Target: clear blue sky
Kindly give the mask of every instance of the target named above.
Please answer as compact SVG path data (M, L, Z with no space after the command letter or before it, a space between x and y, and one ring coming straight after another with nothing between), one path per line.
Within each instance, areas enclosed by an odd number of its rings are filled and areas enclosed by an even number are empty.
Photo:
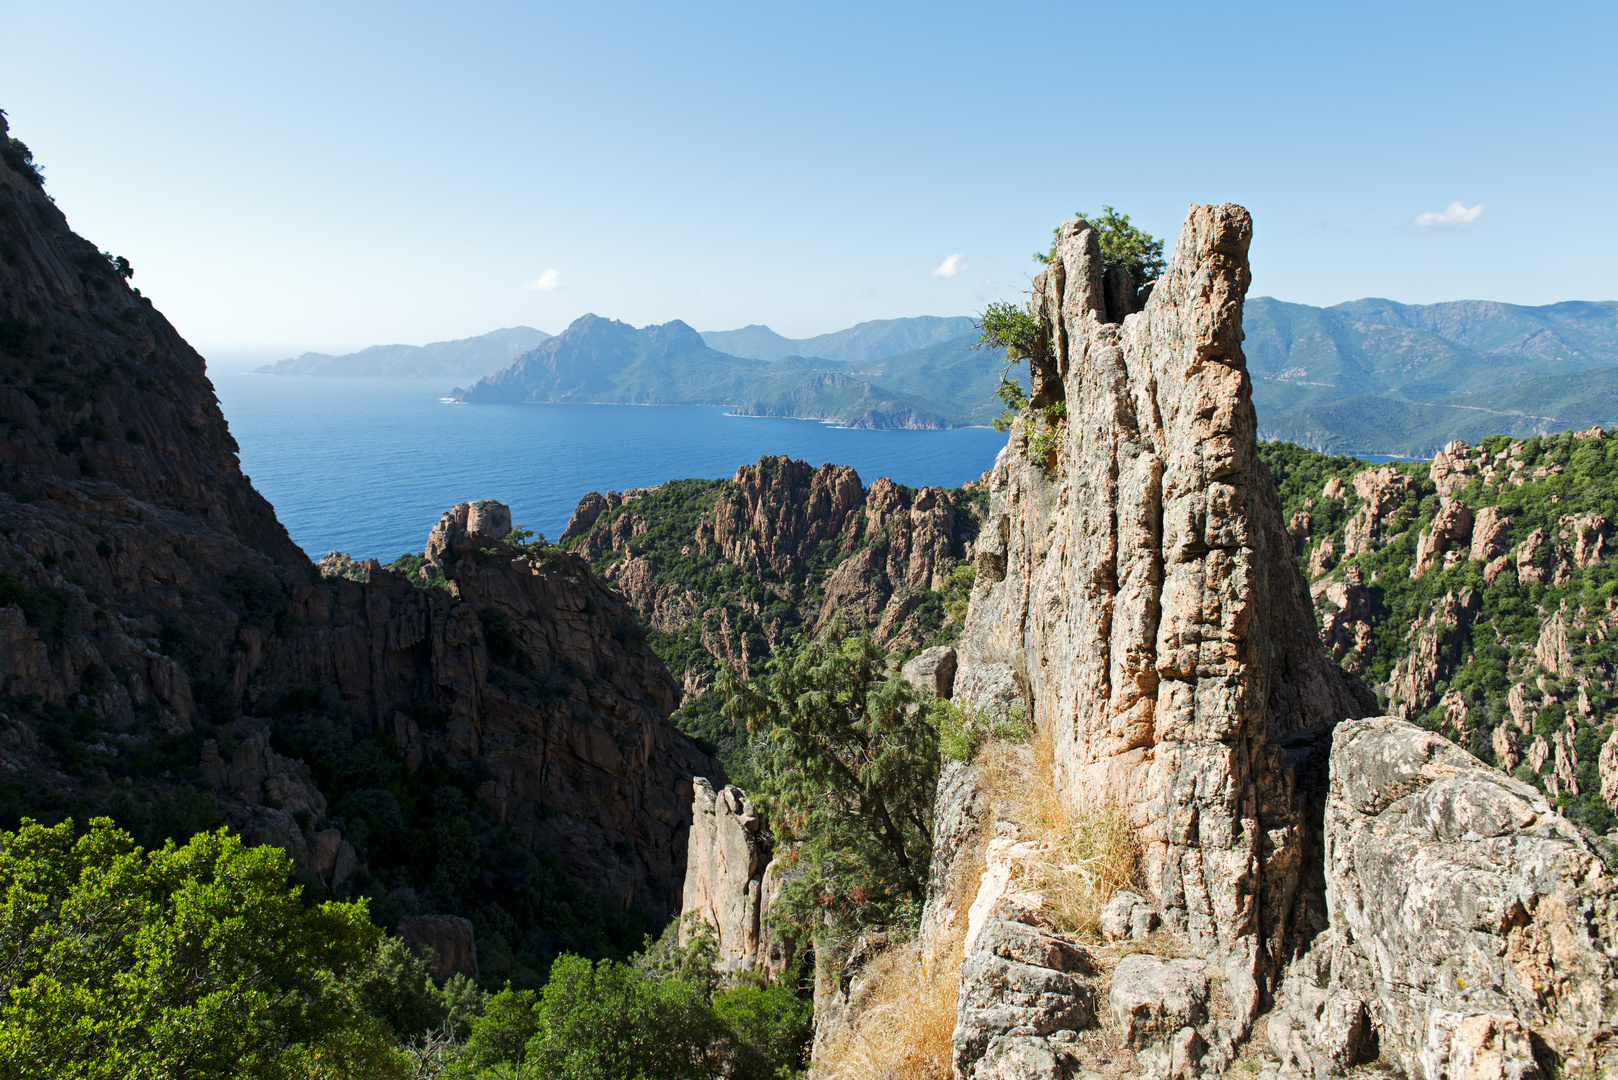
M1239 201L1255 216L1253 292L1317 305L1376 295L1414 303L1476 297L1528 304L1617 297L1618 6L1614 4L840 4L151 4L0 1L0 105L46 169L47 185L80 233L134 262L136 282L204 352L282 354L459 337L521 322L555 332L586 310L640 324L680 318L704 330L760 322L799 337L887 316L966 313L1023 291L1050 228L1072 211L1111 203L1172 243L1190 202ZM932 273L956 254L954 277Z

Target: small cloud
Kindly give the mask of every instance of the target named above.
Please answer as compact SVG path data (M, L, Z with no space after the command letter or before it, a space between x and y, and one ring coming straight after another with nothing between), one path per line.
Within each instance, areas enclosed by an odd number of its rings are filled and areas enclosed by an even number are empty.
M1454 201L1442 211L1434 212L1425 212L1413 218L1411 223L1419 228L1431 229L1442 228L1463 228L1471 226L1479 217L1483 209L1483 203L1469 208L1459 201Z
M524 285L525 290L550 292L562 288L559 278L559 271L554 268L548 268L538 278Z
M956 277L962 269L965 269L967 265L962 254L957 253L947 256L940 265L930 270L930 275L935 277L950 278Z

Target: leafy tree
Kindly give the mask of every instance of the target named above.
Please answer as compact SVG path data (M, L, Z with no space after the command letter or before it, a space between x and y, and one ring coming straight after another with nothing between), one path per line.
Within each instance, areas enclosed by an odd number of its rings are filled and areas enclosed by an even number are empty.
M821 914L842 925L907 923L917 917L931 854L931 805L939 763L938 736L929 711L910 684L890 670L889 657L866 635L848 636L835 624L815 640L798 640L794 647L776 651L762 677L748 683L726 670L719 676L729 714L752 730L769 734L760 751L765 760L760 801L779 837L804 841L796 855L798 870L784 890L780 904L789 917L804 923Z
M642 952L633 958L635 965L652 978L676 978L700 986L710 998L718 988L720 982L718 940L715 930L698 914L690 913L670 923L655 942L648 933Z
M712 1009L734 1035L755 1069L765 1076L775 1077L795 1075L805 1064L804 1058L812 1035L812 1003L800 997L785 983L778 982L768 985L747 981L715 994Z
M526 1046L527 1060L539 1067L539 1074L559 1080L619 1080L632 1077L648 1080L705 1080L722 1074L721 1064L735 1055L730 1032L714 1013L699 987L678 978L652 980L634 966L606 960L595 963L569 954L557 959L534 1013L536 1033Z
M1075 213L1095 228L1101 252L1103 272L1119 267L1127 269L1137 286L1156 279L1162 274L1166 264L1163 255L1163 241L1150 235L1132 224L1127 214L1119 214L1112 206L1104 205L1100 215L1092 216L1081 211ZM1048 264L1056 255L1056 238L1060 232L1059 225L1053 232L1053 241L1048 252L1034 254L1035 261Z
M298 887L288 884L292 860L277 846L249 847L221 830L147 852L104 817L76 839L71 821L49 828L26 820L17 832L0 833L0 1076L280 1078L294 1076L391 1076L394 1059L387 1027L365 1014L342 980L368 960L380 936L363 903L303 905Z
M1006 361L995 395L1007 407L1005 412L993 419L992 426L999 431L1008 431L1016 416L1028 405L1028 396L1019 382L1011 377L1011 371L1020 360L1034 356L1038 347L1038 325L1029 308L1008 302L991 302L977 321L981 336L974 347L1004 349Z
M981 333L976 347L1005 349L1009 360L1014 361L1033 356L1037 348L1038 334L1037 322L1027 306L1006 302L991 302L980 316L977 325Z
M469 1033L473 1018L482 1012L486 996L466 975L456 973L439 988L433 981L429 965L398 938L384 938L367 966L351 979L350 985L366 1013L386 1023L396 1038L404 1040L446 1027L463 1039Z
M509 986L489 999L482 1014L473 1021L471 1032L457 1064L470 1075L519 1076L527 1068L527 1044L538 1033L537 992L530 990L513 990Z

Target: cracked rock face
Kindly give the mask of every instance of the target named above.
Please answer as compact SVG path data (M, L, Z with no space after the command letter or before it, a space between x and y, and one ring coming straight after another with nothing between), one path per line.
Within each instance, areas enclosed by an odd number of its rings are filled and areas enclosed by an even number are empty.
M1065 400L1067 413L1053 474L1027 459L1016 433L991 473L991 512L978 541L978 575L960 647L956 697L988 706L1014 685L1055 744L1058 784L1072 800L1102 795L1128 806L1145 842L1150 897L1171 927L1185 932L1201 953L1222 959L1240 1015L1253 1017L1265 988L1311 924L1303 864L1316 838L1298 776L1337 721L1375 711L1367 693L1328 661L1321 648L1310 598L1280 519L1273 481L1257 456L1256 425L1240 340L1252 223L1244 208L1228 205L1192 207L1170 263L1142 311L1107 323L1097 238L1087 223L1073 218L1060 228L1056 258L1035 281L1032 301L1045 347L1032 361L1035 406Z
M766 966L766 936L762 922L766 872L773 848L773 840L745 792L731 784L717 789L703 776L694 779L694 796L681 915L695 915L715 930L722 964L728 969Z
M1334 734L1325 827L1327 891L1332 927L1287 977L1268 1035L1283 1060L1317 1076L1333 1074L1379 1054L1413 1077L1609 1075L1618 1067L1618 894L1611 872L1580 833L1533 789L1501 774L1446 740L1400 720L1385 717L1344 723Z

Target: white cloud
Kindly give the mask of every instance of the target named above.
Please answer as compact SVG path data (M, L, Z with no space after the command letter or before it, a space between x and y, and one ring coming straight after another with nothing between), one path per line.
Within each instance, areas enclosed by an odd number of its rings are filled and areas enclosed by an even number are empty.
M528 290L549 292L562 288L559 278L559 271L554 268L548 268L538 278L525 284L524 288Z
M961 270L965 269L967 265L962 254L956 253L948 256L941 264L930 271L932 277L955 278Z
M1459 201L1454 201L1442 211L1434 212L1425 212L1412 219L1412 224L1420 228L1432 229L1437 228L1463 228L1471 226L1479 217L1483 209L1483 203L1469 208Z

